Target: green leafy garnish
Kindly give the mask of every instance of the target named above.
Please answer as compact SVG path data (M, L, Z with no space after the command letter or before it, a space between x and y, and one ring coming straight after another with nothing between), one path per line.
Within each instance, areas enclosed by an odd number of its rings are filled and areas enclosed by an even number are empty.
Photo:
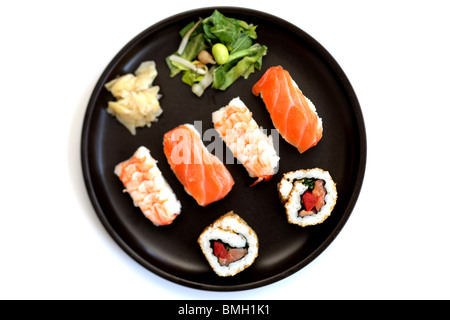
M267 52L267 47L256 44L251 47L231 54L227 63L217 68L214 75L214 80L212 88L221 90L225 90L241 76L247 79L249 75L255 71L255 69L260 70L262 63L262 56Z
M315 186L315 179L305 179L307 178L303 179L302 184L303 182L303 185L307 186L309 190L313 190Z
M267 53L267 47L253 42L257 38L256 29L258 27L241 20L226 17L216 9L211 16L197 22L192 22L185 26L180 32L182 39L180 46L176 52L166 58L166 62L170 70L170 77L174 77L181 72L183 73L182 81L192 87L193 91L197 96L201 96L206 88L212 84L212 88L224 91L239 78L242 77L246 79L254 72L261 69L263 56ZM201 62L196 60L199 53L203 50L211 52L212 47L218 43L223 44L228 50L229 54L228 59L224 59L218 64L207 65L204 69Z

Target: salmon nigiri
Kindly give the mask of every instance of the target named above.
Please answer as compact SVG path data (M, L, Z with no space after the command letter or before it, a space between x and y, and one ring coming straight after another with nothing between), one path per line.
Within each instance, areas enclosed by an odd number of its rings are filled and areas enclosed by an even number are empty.
M283 138L298 149L301 154L318 143L322 137L323 132L322 121L318 116L315 107L311 101L305 97L289 74L290 73L279 66L269 68L258 82L253 86L252 90L253 94L261 96L271 117L273 124Z
M233 178L223 163L215 156L208 151L204 145L197 130L192 125L186 124L178 127L168 132L164 136L164 152L171 167L178 179L183 185L187 193L191 195L197 202L201 206L205 206L223 198L230 192L234 184Z

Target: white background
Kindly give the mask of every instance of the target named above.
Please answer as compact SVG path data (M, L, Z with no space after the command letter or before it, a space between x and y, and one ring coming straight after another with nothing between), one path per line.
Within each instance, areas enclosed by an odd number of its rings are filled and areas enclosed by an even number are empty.
M450 208L448 204L450 172L449 139L450 30L449 9L446 1L236 1L184 1L2 1L0 5L0 113L1 169L0 180L0 299L345 299L450 299ZM286 279L258 289L231 293L209 292L184 287L158 277L139 265L118 247L102 226L91 205L83 182L80 159L80 142L82 123L90 94L103 70L120 49L136 35L151 25L169 16L194 8L220 5L243 6L271 13L297 25L321 43L336 59L354 87L365 117L368 145L367 171L360 197L349 220L337 238L321 255L305 268Z

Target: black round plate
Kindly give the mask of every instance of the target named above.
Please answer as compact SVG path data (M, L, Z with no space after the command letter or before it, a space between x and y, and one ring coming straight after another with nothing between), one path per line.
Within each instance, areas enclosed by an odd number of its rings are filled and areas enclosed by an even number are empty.
M268 54L264 57L262 70L254 73L246 80L241 78L224 92L209 88L201 98L196 97L189 86L182 83L181 75L171 79L164 59L176 50L180 42L179 30L190 22L210 15L215 8L203 8L175 15L152 26L131 40L109 64L97 83L88 105L83 125L81 151L83 172L87 190L95 210L106 229L123 250L150 271L174 282L199 289L227 291L254 288L272 283L290 275L307 265L333 241L349 217L361 189L366 163L366 140L363 116L355 94L346 76L333 58L318 42L294 25L270 14L244 8L218 7L219 11L229 17L238 18L258 26L258 42L268 47ZM302 154L280 137L279 151L281 159L278 173L268 182L249 188L254 179L250 178L241 164L226 164L237 183L227 197L204 208L199 206L185 191L172 172L163 153L162 143L164 133L181 124L201 121L203 132L213 127L211 116L212 112L225 105L233 98L239 96L252 112L257 124L269 130L273 129L273 124L262 100L252 95L251 88L269 67L279 65L288 70L303 92L316 105L319 116L323 118L324 136L318 145ZM161 170L182 204L182 213L170 226L156 227L135 208L129 195L123 192L123 186L113 172L115 165L131 156L140 145L148 147ZM143 60L155 60L158 74L154 84L160 86L162 96L160 102L164 112L152 127L138 129L135 137L106 111L108 101L113 99L103 85L120 74L132 73ZM338 200L332 215L322 224L305 228L289 224L277 194L277 184L286 171L318 167L329 171L337 184ZM216 275L208 264L197 243L197 238L206 226L230 210L234 210L252 227L259 237L259 255L252 266L233 277L223 278Z

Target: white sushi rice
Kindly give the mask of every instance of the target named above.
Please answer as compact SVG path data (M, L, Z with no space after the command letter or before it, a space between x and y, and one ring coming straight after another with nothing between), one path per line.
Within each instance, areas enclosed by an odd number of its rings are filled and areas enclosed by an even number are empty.
M262 128L257 125L256 121L252 118L249 123L237 123L233 129L229 130L230 134L224 137L219 130L217 130L219 134L233 154L244 166L252 179L255 175L246 164L247 162L251 165L260 162L257 160L266 159L272 169L266 175L273 175L277 173L280 158L275 150L272 136L265 133ZM247 110L250 112L242 100L238 97L231 100L227 105L212 113L212 120L215 126L227 117L227 106L233 106ZM245 132L236 139L238 132ZM265 163L266 161L259 161Z
M279 196L286 210L287 218L289 223L298 225L303 227L313 225L319 224L326 220L331 214L337 200L337 192L336 185L332 179L328 171L325 171L319 168L313 168L315 169L299 170L290 172L285 174L278 185ZM302 217L298 213L303 210L301 202L301 196L308 188L299 181L306 178L307 179L320 179L325 181L324 187L326 191L324 206L318 212L314 214Z
M231 211L218 219L212 224L206 228L198 238L198 242L208 262L216 274L223 277L232 276L242 271L251 265L258 255L258 239L256 234L248 225L245 221L232 211ZM240 248L248 247L248 253L241 259L231 263L227 266L220 265L219 260L214 254L214 251L211 245L211 240L219 240L231 246L231 247Z

